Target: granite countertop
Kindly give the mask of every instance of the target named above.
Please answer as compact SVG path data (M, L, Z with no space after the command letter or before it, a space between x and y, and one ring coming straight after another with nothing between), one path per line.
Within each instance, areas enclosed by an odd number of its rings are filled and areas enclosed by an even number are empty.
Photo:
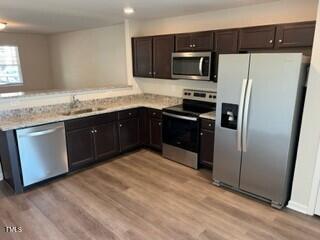
M211 120L215 120L216 118L216 112L214 111L206 113L200 115L200 118L203 118Z
M118 105L114 104L110 107L108 107L104 110L72 115L67 116L62 114L65 112L57 113L43 113L27 116L14 117L4 120L0 120L0 130L5 131L29 127L56 122L64 121L74 119L91 116L112 112L124 110L134 108L141 107L145 107L157 109L161 110L166 107L171 106L165 103L161 103L153 104L155 103L139 102L141 103L120 104ZM106 106L97 106L103 108Z

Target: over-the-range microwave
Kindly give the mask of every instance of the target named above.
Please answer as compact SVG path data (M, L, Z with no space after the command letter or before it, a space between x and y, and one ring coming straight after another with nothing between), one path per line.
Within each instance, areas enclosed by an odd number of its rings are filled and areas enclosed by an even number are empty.
M211 52L173 52L172 55L172 78L175 79L201 80L208 81L212 79L211 73L212 73L212 59L215 59L212 57L213 53Z

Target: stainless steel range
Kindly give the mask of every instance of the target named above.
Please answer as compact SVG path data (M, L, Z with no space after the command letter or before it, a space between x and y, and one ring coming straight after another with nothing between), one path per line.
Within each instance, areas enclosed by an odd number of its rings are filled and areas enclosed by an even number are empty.
M184 99L183 100L183 104L163 109L163 156L169 159L196 169L198 168L199 137L200 131L200 125L199 116L204 113L214 111L216 106L216 92L185 89L183 92Z

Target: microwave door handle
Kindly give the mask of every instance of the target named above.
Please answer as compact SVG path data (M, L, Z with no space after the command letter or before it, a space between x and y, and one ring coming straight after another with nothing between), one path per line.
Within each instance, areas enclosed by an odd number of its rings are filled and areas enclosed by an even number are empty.
M201 57L199 63L199 72L200 76L203 76L203 65L204 57Z

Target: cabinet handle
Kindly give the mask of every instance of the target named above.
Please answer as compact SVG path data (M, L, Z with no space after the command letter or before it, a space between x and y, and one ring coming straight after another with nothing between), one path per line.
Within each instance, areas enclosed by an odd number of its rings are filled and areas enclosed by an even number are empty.
M203 133L201 131L200 135L203 136Z
M191 44L188 46L191 48L194 46Z
M196 46L194 43L193 45L194 49Z
M163 124L160 122L157 124L160 126Z
M130 117L132 114L131 112L128 113Z
M281 39L279 39L279 43L282 43L284 41Z
M94 134L96 132L93 130L91 130L91 133Z
M273 40L270 40L269 43L272 44L273 42Z
M119 124L120 129L123 125L121 124Z
M99 131L95 130L95 134L96 133Z
M213 126L211 125L213 124L208 124L209 127Z
M156 115L156 113L154 112L151 114Z
M149 72L149 75L152 75L152 72Z

